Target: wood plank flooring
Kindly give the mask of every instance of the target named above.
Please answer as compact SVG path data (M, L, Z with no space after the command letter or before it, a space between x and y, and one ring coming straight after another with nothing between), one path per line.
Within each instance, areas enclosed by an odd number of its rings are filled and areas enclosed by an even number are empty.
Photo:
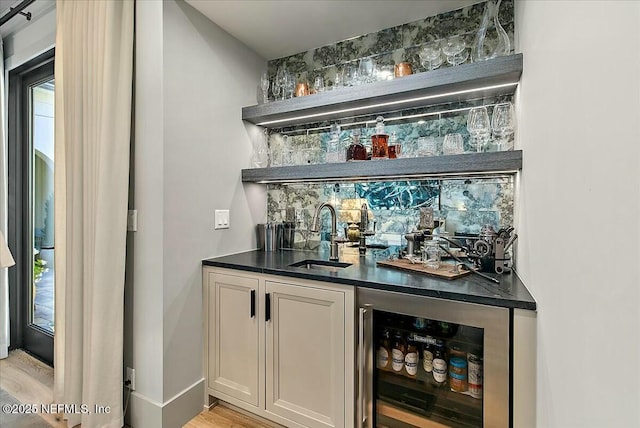
M13 350L8 358L0 360L0 388L22 403L27 404L49 404L53 402L53 369L21 350ZM39 414L49 425L55 428L67 428L67 422L60 419L60 415L52 414ZM31 419L25 421L23 427L39 427L44 425L33 425Z
M0 360L0 388L22 403L29 404L53 403L53 369L21 350L16 350L11 352L8 358ZM183 428L270 428L276 425L269 425L253 419L222 405L218 405L201 413L186 424ZM66 421L60 419L60 415L45 414L30 418L24 418L21 423L11 427L30 428L38 428L45 426L40 417L53 428L68 428Z
M250 418L233 410L221 405L217 405L209 410L201 413L185 425L183 428L271 428L271 426Z

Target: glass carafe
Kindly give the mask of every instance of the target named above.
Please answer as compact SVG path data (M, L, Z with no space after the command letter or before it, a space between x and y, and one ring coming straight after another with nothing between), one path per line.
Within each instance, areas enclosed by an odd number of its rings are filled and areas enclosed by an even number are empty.
M381 159L389 157L388 152L388 140L389 136L385 133L384 124L384 120L382 116L378 116L376 119L376 130L374 135L372 135L372 159Z
M500 56L510 55L511 46L509 36L499 22L498 15L501 0L488 0L486 4L480 27L476 35L471 51L472 62L476 62L491 59Z

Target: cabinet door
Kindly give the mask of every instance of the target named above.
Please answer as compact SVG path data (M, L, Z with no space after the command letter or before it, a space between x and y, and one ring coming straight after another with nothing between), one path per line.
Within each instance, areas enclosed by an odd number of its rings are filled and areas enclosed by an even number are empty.
M258 279L214 273L210 273L209 277L208 356L208 387L254 406L259 405L259 329L260 321L257 315L258 306L257 295L259 284Z
M345 300L344 293L305 286L266 282L266 291L269 297L265 304L270 304L270 318L266 324L266 410L307 427L345 427Z

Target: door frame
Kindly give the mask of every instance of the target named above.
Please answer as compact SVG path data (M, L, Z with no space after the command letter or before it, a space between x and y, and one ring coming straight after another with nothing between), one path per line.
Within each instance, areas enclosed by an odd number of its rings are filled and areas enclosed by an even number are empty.
M22 348L47 363L53 366L53 333L30 323L29 319L31 295L30 287L19 287L30 280L33 272L32 261L33 255L31 246L26 244L31 241L32 219L22 214L30 211L30 176L29 159L32 147L29 130L30 118L25 111L29 104L29 91L23 89L28 86L43 81L54 74L55 49L53 48L9 72L8 109L8 136L7 155L8 163L8 190L7 197L8 219L7 238L10 247L14 249L16 266L8 271L9 287L10 349Z

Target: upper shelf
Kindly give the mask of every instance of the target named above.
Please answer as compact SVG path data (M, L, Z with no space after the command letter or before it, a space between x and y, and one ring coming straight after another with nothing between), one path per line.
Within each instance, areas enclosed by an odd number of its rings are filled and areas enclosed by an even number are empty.
M415 158L402 158L390 160L377 160L293 166L246 169L242 170L242 182L275 183L307 182L318 181L357 181L379 179L387 180L454 176L459 177L481 175L513 174L522 169L522 150L511 151L478 153Z
M277 128L314 122L333 120L355 115L373 114L400 109L406 109L442 103L509 94L513 93L522 73L523 65L522 53L484 61L419 73L388 81L383 81L305 96L242 108L242 119L252 123L271 128Z

